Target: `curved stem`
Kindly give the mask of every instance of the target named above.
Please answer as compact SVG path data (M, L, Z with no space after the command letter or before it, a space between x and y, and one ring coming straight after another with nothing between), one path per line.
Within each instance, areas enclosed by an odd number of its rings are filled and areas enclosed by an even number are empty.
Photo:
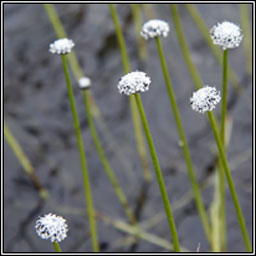
M236 191L230 171L226 157L224 147L220 138L214 117L212 112L208 110L208 115L212 128L217 145L219 152L219 154L222 164L228 183L230 191L234 205L238 220L242 234L247 251L250 252L252 251L249 237L247 231L244 219L240 205L237 195Z
M43 186L38 178L35 173L34 168L29 160L23 151L20 145L10 130L5 122L4 123L4 136L9 145L13 151L15 155L19 161L25 172L27 173L36 189L37 189L40 196L43 200L47 200L49 198L49 194L47 190Z
M89 177L86 160L83 143L82 136L80 128L80 125L76 109L74 97L71 83L69 75L68 68L65 55L61 55L62 59L63 67L65 75L67 86L69 96L71 111L72 111L74 126L76 134L82 169L83 179L85 191L85 195L87 204L87 210L89 219L91 235L92 239L92 243L94 251L97 252L99 251L98 236L97 238L96 224L95 220L93 203L91 193L90 182Z
M166 214L173 240L174 248L175 253L180 251L180 247L177 233L172 211L168 197L168 196L164 182L164 181L158 159L153 142L153 141L148 125L146 117L143 106L141 100L140 96L138 93L130 96L135 97L137 105L141 119L144 130L148 145L150 153L154 167L157 179L161 194Z
M166 63L161 43L160 38L156 36L156 42L158 50L160 60L164 76L166 82L166 86L169 98L175 119L177 128L182 145L183 153L191 183L195 198L195 199L199 214L201 218L203 227L210 243L211 239L211 234L210 227L208 221L207 216L202 199L198 183L197 182L193 168L192 160L191 159L189 150L186 139L185 133L183 129L182 123L179 112L171 82Z
M169 240L161 238L142 229L141 228L138 234L138 227L133 226L135 225L130 225L122 221L115 218L115 219L109 217L104 214L100 213L100 215L98 212L97 217L98 217L103 220L106 224L110 224L115 228L118 230L122 231L133 236L135 235L146 242L148 242L155 245L160 247L161 248L169 251L173 251L175 249L174 248L173 244L169 242ZM190 251L186 248L182 246L180 248L182 252L188 252ZM131 242L127 243L130 244L130 243Z

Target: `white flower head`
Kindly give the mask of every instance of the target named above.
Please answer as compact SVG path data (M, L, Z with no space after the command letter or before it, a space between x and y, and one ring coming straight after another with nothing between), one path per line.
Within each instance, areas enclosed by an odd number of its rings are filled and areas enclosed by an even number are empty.
M150 85L151 81L150 77L145 73L140 71L133 71L135 72L131 72L125 75L119 79L118 89L120 93L120 94L124 94L129 95L134 94L140 92L144 92L148 90Z
M42 216L44 217L39 217L39 218L36 222L35 228L38 235L39 236L43 239L50 239L52 243L53 242L60 242L66 238L67 237L68 227L64 218L60 216L56 216L55 214L49 213L49 214Z
M192 109L200 113L203 113L207 111L212 111L220 101L221 100L220 91L219 91L214 87L210 87L212 86L205 85L205 86L193 93L192 97L190 98L190 102Z
M91 82L90 78L86 77L83 77L78 80L78 85L81 90L88 89L91 87Z
M218 23L211 28L210 33L212 39L214 44L217 45L221 46L224 50L238 47L241 41L242 41L243 35L240 27L237 25L233 23L228 21L225 21L221 23Z
M71 39L63 38L55 41L49 45L49 51L54 54L60 54L58 55L68 54L74 46L75 45L74 43Z
M147 40L150 38L161 37L168 37L169 27L168 23L162 20L152 19L154 20L150 20L144 24L142 30L140 34Z

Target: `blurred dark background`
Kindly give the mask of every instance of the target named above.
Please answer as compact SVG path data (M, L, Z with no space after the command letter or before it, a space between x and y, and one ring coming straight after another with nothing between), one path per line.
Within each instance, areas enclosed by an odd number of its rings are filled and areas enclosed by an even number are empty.
M50 54L48 50L49 44L56 40L56 35L41 4L4 4L4 119L33 165L36 173L42 183L50 192L53 203L45 203L41 201L29 178L23 170L8 144L4 140L4 218L3 235L5 252L48 252L53 251L51 243L40 239L35 232L34 225L38 216L50 212L62 215L66 218L69 226L69 236L61 245L63 251L82 252L91 251L88 222L84 215L85 203L80 162L61 60L59 56ZM120 54L115 35L114 27L107 4L56 4L56 9L69 36L76 44L74 49L85 74L92 80L92 92L111 137L107 136L98 128L105 151L133 209L138 208L138 201L144 188L143 171L137 154L128 98L119 94L117 88L118 79L124 74ZM154 40L146 42L148 58L145 62L141 61L138 55L137 41L131 11L130 4L116 4L125 39L132 70L144 70L152 79L151 89L141 96L161 165L171 203L176 204L191 188L166 90ZM213 197L213 164L215 160L215 143L206 117L191 110L189 100L194 88L177 41L169 5L153 3L152 7L157 18L167 21L170 26L169 36L162 41L181 116L186 133L198 181L203 184L209 182L202 194L208 210ZM235 101L229 113L232 126L228 158L250 236L252 231L252 79L246 72L246 63L243 45L238 48L230 51L229 60L243 87L242 93L237 97L231 85L229 85L229 101ZM93 144L87 122L82 96L72 75L75 96L81 124L90 174L94 204L97 211L111 217L127 221L125 214L108 180ZM204 83L221 88L222 71L183 4L179 6L179 12L185 34L193 60L197 67ZM181 207L177 207L174 213L181 245L194 252L200 241L202 252L209 249L193 199L188 201ZM98 232L102 251L112 251L163 252L168 250L141 239L135 247L122 243L127 235L98 218ZM240 24L239 4L197 4L196 6L209 28L218 22L227 20ZM140 221L145 221L164 212L158 186L153 172L153 183L146 189L147 195L140 211ZM231 198L227 188L227 233L229 251L245 251ZM164 217L149 228L149 232L170 241L168 226ZM220 104L216 109L217 115L220 111ZM144 13L143 21L149 20Z

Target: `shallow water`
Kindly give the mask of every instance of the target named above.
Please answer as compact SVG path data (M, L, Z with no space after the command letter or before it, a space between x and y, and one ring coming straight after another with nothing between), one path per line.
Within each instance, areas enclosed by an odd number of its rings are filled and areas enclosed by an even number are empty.
M65 217L69 225L69 236L61 245L63 251L86 252L91 250L87 219L84 215L85 204L83 186L81 178L80 163L61 61L59 57L49 54L48 46L56 37L42 5L38 4L4 4L4 108L5 120L34 166L35 170L43 185L47 187L52 197L53 203L42 203L28 178L7 143L4 141L4 252L49 252L54 250L49 242L41 240L35 235L34 224L38 216L52 211ZM58 4L56 8L69 36L76 43L75 50L85 74L89 76L93 82L92 91L111 137L106 137L98 125L105 151L132 207L136 209L136 203L143 187L143 174L136 149L128 99L117 91L118 78L123 75L122 64L108 5L104 4ZM173 205L191 189L185 166L169 101L166 93L164 81L154 41L147 42L148 60L144 63L139 60L135 35L129 6L124 4L117 7L128 49L132 70L140 69L146 72L152 79L151 89L141 96L163 172L170 200ZM211 166L214 160L214 140L205 116L197 114L191 110L188 100L194 89L176 38L169 5L153 5L158 18L166 20L170 25L170 35L162 41L181 116L187 136L198 180L203 183L212 176ZM243 81L244 92L238 97L229 113L233 123L228 158L229 162L233 164L232 173L250 236L252 224L252 167L251 163L252 127L251 78L246 75L243 47L230 51L230 61L240 81ZM98 157L91 138L84 110L83 99L72 76L76 101L82 129L92 187L95 208L106 215L126 221L126 217L112 189ZM221 69L205 43L184 6L180 4L179 9L184 30L195 63L204 82L221 89ZM202 252L209 249L193 200L192 201L174 212L181 245L194 252L200 241ZM112 251L163 252L167 250L142 240L134 248L129 245L118 246L118 240L127 235L98 219L98 230L102 251ZM227 20L239 23L239 10L237 5L202 4L197 7L209 28L218 21ZM230 195L227 188L227 207L228 251L245 251ZM148 188L146 201L140 213L140 221L146 220L162 212L163 208L157 183L155 179ZM148 231L170 241L168 226L165 219L150 228ZM202 192L205 204L208 209L212 200L213 190L210 185ZM229 100L234 98L233 89L230 85ZM220 104L216 109L219 114Z

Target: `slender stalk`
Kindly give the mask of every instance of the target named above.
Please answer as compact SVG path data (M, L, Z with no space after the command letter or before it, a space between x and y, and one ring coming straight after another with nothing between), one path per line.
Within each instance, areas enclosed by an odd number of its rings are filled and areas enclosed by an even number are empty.
M220 192L220 186L219 177L220 177L219 173L215 167L215 171L212 178L213 178L213 198L209 208L209 212L210 218L211 228L212 244L211 246L212 252L221 252L222 250L222 246L223 242L222 239L222 235L220 231L221 230L221 226L220 213L221 207L220 199L221 201L219 190Z
M149 128L148 124L144 110L141 100L140 96L137 92L135 95L130 96L135 97L140 116L144 130L148 145L150 153L154 167L157 179L161 194L166 214L173 240L174 247L174 251L179 252L180 250L179 242L175 224L172 212L171 206L169 201L167 192L165 186L164 181L158 159L155 149L153 141Z
M16 156L24 170L27 173L36 189L38 190L39 194L42 199L46 200L50 197L48 192L43 186L38 178L35 173L34 168L22 149L18 142L10 130L5 122L4 123L4 136L6 140Z
M119 47L121 54L122 61L125 73L129 73L130 71L130 65L128 56L126 51L126 47L123 35L121 29L118 17L114 4L109 4L110 11L115 28L116 32L117 39L119 46Z
M214 226L212 225L212 241L212 246L213 250L217 249L217 252L219 247L218 241L221 241L222 245L221 245L224 251L226 250L226 235L225 212L225 175L221 165L221 161L219 159L219 166L218 179L214 184L218 187L216 187L219 192L218 195L215 192L214 199L217 203L213 202L212 208L215 214L211 214L212 218L214 221ZM182 52L189 71L194 84L197 89L201 88L203 85L202 81L196 67L193 62L191 58L189 49L186 42L178 12L178 8L175 4L171 4L171 8L174 25L179 43ZM216 226L220 227L219 230ZM219 223L221 220L222 224ZM225 66L223 63L223 68ZM215 215L217 211L217 216Z
M69 75L68 68L65 55L61 55L67 86L69 96L71 111L72 111L74 126L76 134L82 169L83 179L85 191L85 196L87 204L87 208L89 220L93 249L96 252L100 251L99 250L98 237L97 238L96 224L94 214L94 210L91 192L89 177L84 149L81 131L80 129L80 125L76 109L74 97L71 82Z
M146 231L141 229L138 235L138 231L136 226L132 226L124 222L117 219L109 218L111 217L101 214L103 213L98 213L97 216L101 219L107 224L110 224L117 229L133 236L133 235L137 235L141 239L155 245L168 250L175 250L174 245L169 242L169 241L150 233L146 232ZM190 251L187 248L181 247L180 248L182 252L186 252Z
M173 18L174 28L176 32L178 41L186 63L190 74L196 88L199 89L202 87L202 83L203 84L199 74L191 58L190 51L187 45L184 34L182 28L181 22L179 16L178 9L176 5L177 4L171 4L170 7L171 7L172 17Z
M183 153L191 183L195 198L195 199L199 214L200 215L204 230L210 243L211 243L211 232L203 202L201 195L199 186L196 179L190 154L186 139L185 133L183 129L182 123L179 112L171 82L166 63L161 43L160 38L156 36L156 42L158 50L160 60L164 76L166 82L166 86L169 98L175 119L176 124L179 135L182 145Z
M142 15L139 4L131 4L131 8L133 19L134 27L136 35L137 42L138 48L138 53L140 58L143 62L146 61L147 57L147 51L145 41L140 35L140 33L142 25Z
M243 33L244 37L243 38L243 45L246 62L246 69L248 74L251 75L252 73L252 55L253 57L252 50L252 42L251 33L252 33L250 21L249 6L249 4L239 4L240 14L240 18L241 26Z
M23 151L21 147L18 142L13 135L5 122L4 123L4 134L5 138L12 149L14 153L18 159L24 170L28 175L32 175L30 174L34 173L34 169L32 165L27 157Z
M198 11L193 4L185 4L185 6L199 30L209 47L215 57L220 65L222 64L222 59L221 50L212 43L212 40L209 33L209 29L206 25L203 19ZM233 69L229 66L229 79L237 94L238 93L239 94L243 88L241 86L238 78L236 74Z
M150 20L151 19L155 19L156 17L155 11L154 10L152 4L144 4L143 2L142 6L143 14L145 15L146 19Z
M221 160L220 161L220 157L218 160L218 170L219 168L218 178L219 200L219 209L218 213L219 217L220 227L218 236L220 237L221 245L220 244L222 251L226 251L227 250L226 231L226 213L225 186L225 175Z
M228 49L227 49L223 51L223 69L222 88L222 100L221 119L221 127L220 134L223 145L225 145L225 125L226 121L227 103L227 96L228 78Z
M24 170L28 175L32 175L30 174L34 173L34 169L32 165L27 157L23 151L21 147L16 139L13 135L12 133L5 122L4 123L4 134L5 138L12 149L14 153L18 159Z
M129 96L130 107L132 115L132 119L134 128L136 142L139 155L142 167L143 168L144 178L147 183L151 183L152 179L152 174L150 168L149 162L147 154L145 142L143 136L141 124L138 111L136 107L136 103L134 98Z
M208 115L209 119L214 135L217 145L219 152L219 154L222 164L227 180L232 198L237 216L240 227L244 241L247 251L250 252L252 251L249 237L247 231L243 215L241 209L240 205L235 188L230 171L226 157L225 152L225 150L220 136L218 132L218 129L212 112L208 110Z
M221 123L220 136L225 149L226 142L225 135L226 120L227 104L227 97L228 75L228 49L227 49L223 51L223 62L222 66L223 68L222 89L222 100L221 119ZM226 217L225 210L226 212L225 201L225 180L224 171L220 161L219 162L219 178L220 200L220 210L219 208L220 220L221 223L220 227L220 231L221 241L223 250L226 250Z
M129 97L131 111L133 123L135 134L137 147L139 155L144 172L144 177L147 182L150 182L152 179L152 175L149 167L149 163L147 155L146 148L144 140L140 121L138 111L136 107L136 103L133 97ZM113 4L109 4L109 6L114 25L115 26L116 34L121 54L124 71L125 73L129 73L130 71L130 65L123 36L119 22L119 21L115 7Z
M56 252L62 252L58 242L53 242L53 245Z
M123 207L131 223L133 224L137 221L129 205L126 197L113 171L111 166L108 161L107 157L106 157L102 146L96 130L94 124L92 116L90 112L90 106L88 102L89 98L88 97L88 92L86 89L83 93L85 106L88 122L94 143L99 156L107 175Z

